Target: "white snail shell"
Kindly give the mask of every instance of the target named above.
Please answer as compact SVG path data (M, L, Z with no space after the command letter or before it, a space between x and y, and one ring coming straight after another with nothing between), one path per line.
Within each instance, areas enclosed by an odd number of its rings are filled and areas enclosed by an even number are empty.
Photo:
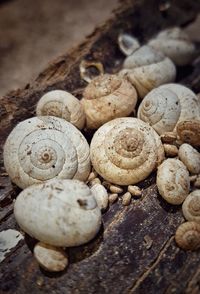
M83 105L86 116L86 123L88 128L92 129L96 129L108 121L112 120L114 118L120 117L127 116L134 111L135 106L137 102L137 94L135 88L125 79L119 77L115 75L104 74L93 79L90 83L86 88L84 92L83 98L81 101Z
M195 174L199 174L200 172L200 153L190 145L186 143L185 143L181 145L179 149L178 155L180 159L185 165L189 171L190 173Z
M105 210L107 208L108 204L108 193L104 186L100 184L97 183L95 184L90 188L96 200L98 206L101 210Z
M200 112L198 98L191 90L184 86L171 83L173 84L169 84L163 85L153 90L145 96L139 107L137 116L142 120L150 124L156 131L160 135L166 132L175 131L176 129L176 125L181 121L188 119L200 118Z
M183 204L182 207L183 214L186 219L186 220L190 221L194 221L200 223L200 190L195 190L188 195Z
M76 246L83 244L91 240L98 233L101 223L101 212L92 193L87 185L80 181L76 180L65 180L53 179L44 183L33 185L22 191L17 198L14 205L14 213L16 220L23 231L42 242L55 246L65 247Z
M173 28L167 29L162 31L154 38L148 42L148 45L153 47L155 49L160 51L171 59L176 65L181 65L179 66L186 65L190 63L191 63L195 56L195 50L196 52L195 46L190 40L188 35L180 28L179 27L175 27Z
M200 224L193 221L189 221L180 225L177 230L175 236L176 244L177 242L178 246L185 250L195 250L199 248L200 248Z
M161 53L146 45L140 48L131 55L125 59L123 66L124 70L121 71L120 75L127 75L129 80L136 89L140 97L142 98L150 91L154 88L166 83L173 82L176 76L176 70L175 66L171 60L167 57L166 57Z
M78 129L68 122L60 118L45 116L43 117L34 117L26 120L18 124L12 131L8 137L4 146L4 164L7 172L13 182L21 188L24 188L35 183L39 183L50 179L56 177L65 179L72 178L78 179L83 181L86 180L90 172L90 168L89 145L84 137Z
M85 122L85 116L83 108L81 104L78 99L68 92L67 91L59 90L54 90L49 92L42 96L37 105L36 112L37 116L54 116L62 118L71 123L79 129L83 129Z
M130 117L122 118L115 119L105 124L96 131L91 142L90 151L91 160L94 168L104 179L115 184L126 185L137 183L147 177L160 163L164 157L164 150L159 137L154 130L150 126L138 119Z
M168 158L170 159L165 160L158 168L157 177L156 183L160 194L168 203L175 205L181 204L185 199L189 193L190 183L189 177L189 173L184 165L180 160L172 158L174 159Z

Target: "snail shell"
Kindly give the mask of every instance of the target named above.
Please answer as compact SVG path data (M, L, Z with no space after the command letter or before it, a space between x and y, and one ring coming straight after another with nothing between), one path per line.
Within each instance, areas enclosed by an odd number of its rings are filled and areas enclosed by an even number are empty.
M86 140L79 130L71 124L61 118L44 116L45 117L34 117L26 120L18 124L12 131L8 137L4 146L4 164L7 172L13 182L23 189L24 188L35 183L39 183L55 177L66 179L75 178L83 181L86 180L90 172L90 167L89 146Z
M111 121L105 124L96 131L91 142L90 151L91 160L94 168L104 179L115 184L126 185L137 183L147 177L160 163L164 158L164 150L159 137L156 133L150 126L138 119L130 117L125 118L119 118Z
M186 222L180 225L177 230L175 236L176 244L177 242L178 246L185 250L195 250L199 248L200 248L200 224L192 221L188 221L190 222Z
M191 90L184 86L176 84L166 84L154 89L149 93L145 97L141 103L139 107L137 116L142 120L150 124L156 131L160 135L166 132L174 131L175 132L177 124L181 121L188 119L200 118L199 102L197 97Z
M195 45L189 40L189 36L181 29L177 27L172 28L168 29L162 31L154 38L148 42L148 45L161 52L168 57L177 65L183 66L191 63L195 56L196 48L195 50Z
M143 46L140 48L131 55L126 58L123 65L124 70L121 71L120 75L127 75L129 80L136 89L140 97L142 98L149 92L156 87L174 81L176 76L176 70L175 66L171 60L167 57L166 57L161 53L148 46Z
M137 100L137 94L135 88L125 79L119 77L115 75L104 74L93 79L91 82L85 89L83 97L82 102L86 116L87 127L91 129L96 129L108 121L118 117L128 116L134 110Z
M37 105L36 112L37 116L54 116L62 118L71 123L79 129L83 129L85 122L85 116L83 108L81 104L78 99L71 94L66 91L60 90L55 90L49 92L42 96Z
M183 214L186 219L186 220L190 221L194 221L200 223L200 190L196 190L194 191L188 195L183 204L182 207Z
M166 160L158 167L157 178L156 182L160 195L169 203L175 205L181 204L185 199L189 193L190 184L189 175L189 174L185 166L181 161L177 159L172 159L170 158Z
M120 33L118 37L118 44L121 51L127 56L129 56L130 55L140 47L140 45L137 39L134 37L126 33Z
M200 120L186 120L179 122L177 125L177 133L179 137L182 142L188 143L193 146L200 146Z
M92 193L94 196L96 200L98 206L101 210L105 210L107 208L108 204L108 193L104 186L100 184L96 183L97 184L94 184L91 188Z
M98 232L101 224L101 212L92 193L87 185L80 181L76 180L65 180L53 179L46 182L30 186L21 192L17 198L14 205L14 214L17 222L22 229L31 236L43 242L54 246L65 247L77 246L85 243L91 240Z
M180 159L185 165L186 166L190 173L195 174L199 174L200 172L200 153L190 145L185 143L186 144L182 144L179 149L178 155Z

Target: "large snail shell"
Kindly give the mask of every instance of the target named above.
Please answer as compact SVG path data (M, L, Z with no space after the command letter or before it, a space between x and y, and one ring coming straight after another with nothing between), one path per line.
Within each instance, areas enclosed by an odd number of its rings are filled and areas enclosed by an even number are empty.
M195 56L195 45L190 41L188 36L184 31L177 27L172 28L168 29L162 31L153 39L148 42L148 45L160 51L167 56L177 65L186 65L192 62L192 61Z
M182 206L182 209L184 217L189 221L194 221L200 223L200 190L196 190L194 191L188 195L184 202Z
M180 247L185 250L195 250L199 248L200 248L200 224L192 221L188 221L190 222L186 222L180 225L177 230L175 235L175 239L179 247Z
M64 247L77 246L85 243L91 240L98 232L101 224L101 212L92 193L87 185L80 181L76 180L65 180L53 179L41 184L33 185L27 188L20 193L15 202L14 209L14 214L17 222L22 229L31 236L45 243L56 246Z
M84 92L84 96L82 100L81 100L85 111L86 117L87 127L92 129L96 129L100 126L114 118L120 117L127 116L134 110L137 100L137 94L135 88L126 79L113 75L106 74L97 77L91 81L91 82L86 88Z
M142 98L150 91L154 88L166 83L173 82L176 76L176 70L175 66L171 60L167 57L148 46L142 46L130 56L125 59L123 66L125 70L121 71L121 75L127 74L129 80L136 89L140 97Z
M200 153L190 145L185 143L181 145L178 152L178 155L180 159L185 165L189 171L190 173L195 174L199 174L200 172Z
M135 118L128 117L126 118L119 118L111 121L105 124L96 131L91 142L90 151L91 159L93 166L97 172L99 174L106 180L113 183L121 185L127 185L137 183L147 177L160 163L164 157L164 150L159 137L153 129L148 125L140 120Z
M189 143L190 145L195 146L200 146L200 120L186 120L179 122L177 125L177 132L179 139L183 142Z
M166 132L172 131L176 129L176 125L181 121L187 119L191 119L200 117L200 113L198 105L198 98L191 90L184 86L176 84L166 84L154 89L149 93L145 97L141 103L138 110L138 117L144 121L150 124L160 135Z
M186 168L185 166L180 160L176 159L171 159L171 158L166 160L158 167L157 178L156 182L160 194L168 203L176 205L181 204L185 199L189 193L190 182L189 177L189 173Z
M61 118L45 116L43 117L36 117L28 119L18 124L9 135L4 146L4 165L12 181L21 188L24 188L35 183L39 183L55 177L66 179L67 178L73 178L81 180L86 180L90 172L89 146L86 140L79 130L71 124Z
M84 127L85 121L85 116L83 108L81 104L77 98L76 98L71 94L66 91L60 90L55 90L49 92L42 96L37 105L36 112L37 116L54 116L62 118L76 126L77 128L81 129Z

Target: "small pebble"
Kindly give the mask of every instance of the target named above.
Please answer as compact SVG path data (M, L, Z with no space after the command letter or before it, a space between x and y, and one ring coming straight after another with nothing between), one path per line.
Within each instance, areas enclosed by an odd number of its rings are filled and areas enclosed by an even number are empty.
M129 185L128 188L128 192L129 192L134 196L138 196L139 198L142 194L142 193L141 189L137 186L135 186Z
M96 184L101 184L101 182L99 178L97 178L93 179L91 182L90 180L90 185L91 187Z
M175 145L167 144L163 144L164 149L165 153L166 156L169 157L174 157L178 155L178 149Z
M112 193L114 194L110 194L108 200L109 198L109 203L112 204L118 199L118 194L116 193Z
M116 185L111 185L109 188L112 193L122 193L123 192L123 188L120 187Z
M87 181L89 182L95 179L98 175L96 172L91 172L88 177Z
M131 193L130 192L126 192L122 197L122 205L127 206L130 204L131 200Z

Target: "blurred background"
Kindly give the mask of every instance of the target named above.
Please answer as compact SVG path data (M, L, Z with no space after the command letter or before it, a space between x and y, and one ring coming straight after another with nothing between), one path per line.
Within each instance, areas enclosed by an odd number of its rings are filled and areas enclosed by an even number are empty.
M113 9L117 6L118 0L8 0L0 1L0 96L2 96L11 90L22 87L34 77L47 66L48 62L52 60L68 50L68 49L77 45L84 40L84 38L94 30L94 28L109 18Z

